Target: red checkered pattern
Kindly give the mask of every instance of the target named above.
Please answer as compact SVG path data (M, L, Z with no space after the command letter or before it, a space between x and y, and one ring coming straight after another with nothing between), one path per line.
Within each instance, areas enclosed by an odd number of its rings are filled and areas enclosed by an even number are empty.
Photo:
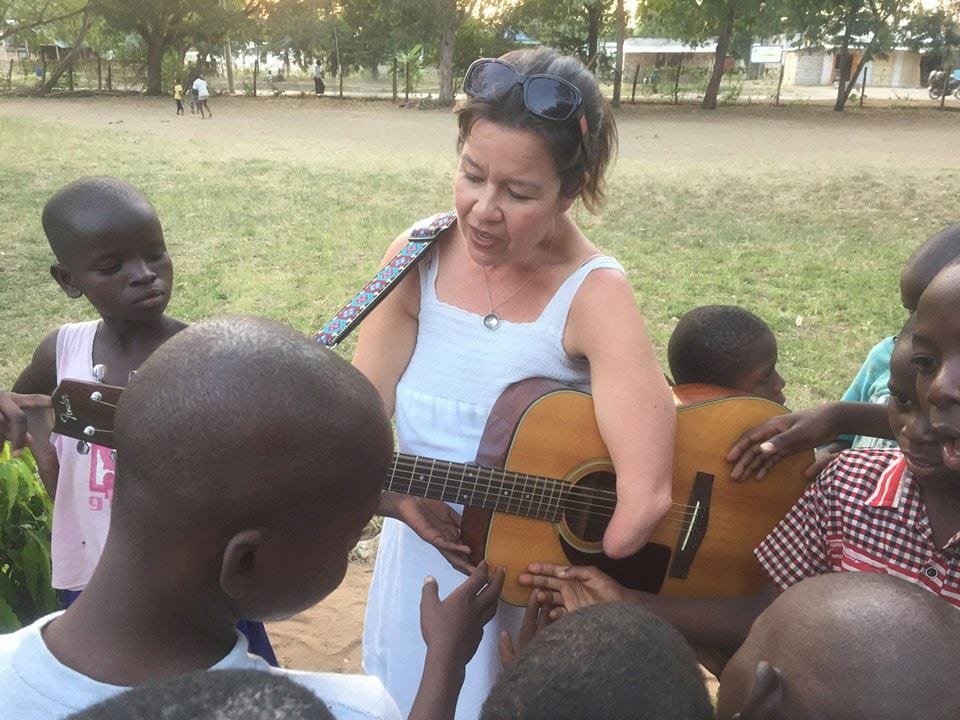
M960 608L960 532L941 549L935 546L925 506L917 484L898 450L845 451L823 471L786 516L754 551L758 559L774 583L783 589L807 577L833 572L881 572L895 576L920 585Z

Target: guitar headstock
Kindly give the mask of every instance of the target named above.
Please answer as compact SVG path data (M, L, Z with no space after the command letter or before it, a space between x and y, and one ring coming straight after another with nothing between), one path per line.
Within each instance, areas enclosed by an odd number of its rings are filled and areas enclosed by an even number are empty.
M114 419L117 403L124 390L120 387L81 381L63 380L51 396L54 410L54 425L52 431L84 442L111 448L115 447L114 432Z

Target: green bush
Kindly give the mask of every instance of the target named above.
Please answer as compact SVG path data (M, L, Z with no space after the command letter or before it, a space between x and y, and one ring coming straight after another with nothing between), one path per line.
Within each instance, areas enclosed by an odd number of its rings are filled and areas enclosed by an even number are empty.
M56 596L51 584L50 536L52 516L52 504L40 480L35 460L28 449L16 458L10 456L9 444L5 444L0 452L0 633L11 632L56 609Z

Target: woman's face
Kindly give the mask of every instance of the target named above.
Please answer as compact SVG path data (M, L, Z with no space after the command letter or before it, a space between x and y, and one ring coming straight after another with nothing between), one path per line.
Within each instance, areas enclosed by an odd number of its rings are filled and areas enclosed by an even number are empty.
M463 146L454 187L455 204L461 230L472 258L481 265L528 262L536 258L538 248L549 241L560 218L574 200L561 195L561 182L552 158L543 140L534 131L508 128L485 120L478 120Z

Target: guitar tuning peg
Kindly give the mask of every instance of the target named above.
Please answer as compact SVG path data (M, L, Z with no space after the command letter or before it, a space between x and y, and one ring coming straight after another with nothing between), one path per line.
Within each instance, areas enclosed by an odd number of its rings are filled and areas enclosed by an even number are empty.
M138 370L131 370L128 376L128 381L130 380L136 375L137 371Z
M90 396L90 400L93 402L99 402L102 398L102 393L98 391L94 391Z
M77 453L81 455L85 455L89 454L90 450L90 444L83 440L78 440L76 447Z
M92 371L95 381L102 383L105 376L106 370L106 366L103 364L97 364L93 367Z
M111 460L115 467L116 463L117 455L116 450L111 450L110 455Z

